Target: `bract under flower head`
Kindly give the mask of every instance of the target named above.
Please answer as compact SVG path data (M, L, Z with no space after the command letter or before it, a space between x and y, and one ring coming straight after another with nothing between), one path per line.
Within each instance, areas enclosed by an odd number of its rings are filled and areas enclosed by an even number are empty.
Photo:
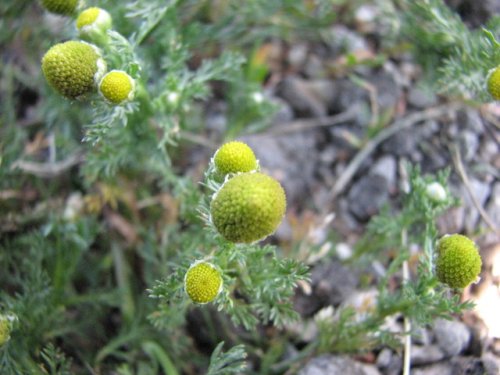
M226 182L215 195L211 204L211 219L220 234L229 241L239 243L251 243L263 239L275 231L283 218L286 208L286 198L285 193L279 182L271 177L261 173L245 173L237 175Z
M458 234L454 234L445 236L439 240L437 248L438 255L436 261L436 275L439 280L453 288L463 288L477 280L481 269L482 262L477 248L474 242L465 236Z
M184 283L185 290L192 301L199 304L203 304L211 302L215 299L222 289L223 282L220 271L211 263L203 261L198 261L191 265L191 266L186 273Z
M99 84L99 93L109 102L116 105L121 104L126 101L132 100L135 93L135 82L133 78L129 76L125 71L113 70L108 73L104 76Z
M76 10L79 4L79 0L41 0L41 5L47 10L53 13L64 15L69 15L73 14Z
M50 48L42 59L42 70L46 79L51 86L62 95L68 98L73 99L86 95L94 90L96 80L100 79L107 66L101 56L98 48L90 44L79 41L68 41L68 42L57 44Z

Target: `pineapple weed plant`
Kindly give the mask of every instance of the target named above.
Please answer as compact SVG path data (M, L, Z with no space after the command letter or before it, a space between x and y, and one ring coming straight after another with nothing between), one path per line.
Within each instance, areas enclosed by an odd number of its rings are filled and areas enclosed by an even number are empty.
M408 166L408 183L400 213L385 211L372 219L350 262L354 268L376 258L388 263L388 270L378 283L378 298L362 313L352 308L326 309L316 315L319 334L296 358L280 361L285 347L273 348L258 331L261 325L283 327L299 318L291 303L296 283L308 281L308 268L299 261L282 257L279 248L259 241L274 232L286 211L286 196L279 182L262 172L253 151L242 142L227 142L212 156L201 187L179 171L183 139L196 139L196 131L202 127L201 108L215 83L223 83L229 107L227 137L264 128L274 106L265 100L257 100L266 68L255 52L246 60L243 54L269 36L288 38L297 30L312 37L334 19L332 2L254 1L239 5L229 2L181 1L138 1L117 5L106 0L85 5L78 1L40 0L45 10L65 17L56 37L43 29L26 39L43 46L40 66L45 82L28 82L14 65L2 63L4 94L0 168L1 190L15 190L31 184L47 198L60 192L64 181L46 185L44 180L23 175L12 167L26 141L26 133L16 128L15 81L42 92L40 116L54 139L48 155L55 160L56 154L85 155L79 175L70 178L86 196L67 200L64 205L51 198L28 213L15 214L16 206L2 203L13 226L1 238L0 372L7 374L63 374L92 371L138 374L195 372L204 367L209 374L245 373L247 353L260 364L260 373L279 373L296 368L298 362L315 352L359 352L385 345L400 347L403 339L408 356L412 336L386 331L384 324L388 317L404 316L406 334L416 325L430 324L436 317L449 317L471 307L470 302L460 302L459 290L477 279L482 263L475 243L461 235L442 236L436 231L435 218L456 202L446 189L447 173L423 177L417 167ZM446 92L470 100L486 101L499 98L499 18L493 18L483 30L470 31L440 0L382 2L393 23L388 29L413 44L424 67L437 66ZM198 330L207 331L214 349L209 361L196 351L186 332L186 318L194 311L199 313ZM20 15L35 6L28 1L6 1L1 3L4 27L9 20L29 32ZM103 220L114 222L119 234L103 231ZM226 322L226 316L243 329L239 338ZM410 252L410 244L419 244L422 250L416 259ZM403 278L396 288L391 282L403 269ZM8 31L0 37L6 42L15 36Z

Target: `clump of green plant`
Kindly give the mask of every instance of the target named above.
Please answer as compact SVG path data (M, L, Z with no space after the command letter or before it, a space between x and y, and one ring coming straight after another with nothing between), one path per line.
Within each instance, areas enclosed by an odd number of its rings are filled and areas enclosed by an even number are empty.
M329 314L322 313L318 315L319 335L318 342L313 344L320 351L351 351L368 350L381 345L388 345L399 348L404 340L410 340L413 332L412 325L424 326L430 324L437 318L449 318L473 307L470 301L460 302L460 290L476 280L481 269L481 260L475 244L465 236L457 235L445 236L438 240L439 234L436 227L436 218L447 209L457 203L446 188L448 171L443 172L436 176L422 176L418 167L408 166L409 176L409 187L403 197L401 211L397 213L386 210L371 220L366 235L356 244L356 251L351 262L352 266L361 265L374 260L386 259L388 264L385 273L378 282L376 295L362 312L349 305ZM401 315L406 320L403 333L393 332L385 325L387 318ZM417 245L419 250L416 255L410 252L410 245ZM402 278L397 288L391 287L390 282ZM405 354L408 362L409 348Z
M247 172L245 163L233 170L222 183L218 180L217 158L213 158L206 174L205 185L208 191L208 197L204 198L199 209L214 241L203 249L198 249L198 253L206 253L202 259L192 259L193 254L187 253L181 257L181 263L194 262L187 271L184 267L178 268L165 280L157 282L150 292L151 297L160 299L160 306L163 311L158 319L153 316L155 324L163 326L168 325L169 314L186 304L182 302L188 295L194 303L214 302L220 310L225 311L236 324L240 324L249 329L255 328L258 323L271 323L280 326L299 317L292 307L291 298L298 281L308 279L308 270L306 266L292 259L279 258L274 247L270 245L260 246L258 242L274 232L284 216L286 202L284 192L280 184L272 178L259 172ZM247 145L240 156L231 154L231 159L242 157L247 159ZM220 148L226 149L227 144Z
M198 213L202 199L202 210L207 220L212 196L222 186L227 175L239 172L231 168L207 176L205 193L182 168L182 157L187 142L199 142L196 133L206 125L200 115L210 98L227 94L229 123L224 133L232 135L261 128L269 121L273 108L261 90L266 71L256 76L257 66L243 57L248 50L255 50L270 36L291 37L297 25L311 35L335 16L324 1L317 5L285 1L251 3L245 8L235 3L182 0L178 1L84 2L30 1L4 1L0 6L6 16L0 22L22 32L1 34L2 42L19 38L40 74L25 80L25 72L12 61L2 59L2 123L0 129L0 184L2 191L32 189L37 192L37 207L23 206L23 201L0 201L2 212L0 249L1 311L19 317L19 323L3 327L0 373L79 373L88 368L101 372L174 375L185 369L207 369L210 374L237 373L244 367L245 350L229 335L214 335L208 349L215 349L211 357L196 350L192 339L185 331L186 316L202 302L215 298L204 310L216 305L237 323L249 328L263 322L279 325L298 316L289 304L296 281L307 277L307 268L295 260L281 258L273 245L235 244L224 239L210 222L204 222ZM191 289L190 265L211 264L221 274L208 295L196 293L203 282ZM41 96L40 104L34 112L35 121L26 127L17 125L18 107L24 104L17 94L17 87L26 87ZM278 183L273 180L273 189L282 194L278 212L258 238L273 232L284 214L285 197ZM22 154L31 137L48 137L47 154ZM35 28L29 14L38 14L41 7L58 15L47 17ZM250 161L249 173L259 168ZM221 340L234 348L224 350ZM263 277L262 271L279 280ZM143 290L151 289L152 300ZM215 94L213 87L224 87ZM59 22L56 29L48 23Z
M489 72L500 65L500 16L492 15L488 23L481 29L471 30L463 23L458 14L452 10L441 0L409 1L403 0L396 2L400 16L400 22L397 28L398 34L402 35L404 41L409 41L425 71L429 82L436 82L435 89L441 93L484 102L493 100L498 100L492 92L488 90L488 80Z

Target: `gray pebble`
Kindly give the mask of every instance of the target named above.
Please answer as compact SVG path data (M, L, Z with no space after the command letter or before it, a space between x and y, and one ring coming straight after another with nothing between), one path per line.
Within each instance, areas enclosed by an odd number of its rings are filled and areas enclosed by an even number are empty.
M469 343L471 335L469 329L464 323L457 321L452 321L441 319L439 319L434 322L433 328L438 345L447 356L454 356L459 354L465 350Z

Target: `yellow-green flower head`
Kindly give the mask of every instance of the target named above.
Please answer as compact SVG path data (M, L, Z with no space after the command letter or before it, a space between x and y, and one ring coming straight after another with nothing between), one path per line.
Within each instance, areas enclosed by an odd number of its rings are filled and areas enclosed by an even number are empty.
M237 243L251 243L263 239L275 231L283 218L286 208L286 198L285 193L279 182L271 177L261 173L243 173L236 176L224 183L214 197L211 203L211 219L220 234L229 241Z
M477 248L474 242L465 236L458 234L454 234L445 236L439 240L437 247L438 256L436 262L436 275L439 280L453 288L463 288L477 280L479 274L480 274L482 262Z
M52 87L62 95L68 98L73 99L81 97L93 91L95 86L106 70L106 63L101 57L99 49L91 44L79 41L68 41L68 42L57 44L50 48L42 59L42 68L45 78Z
M62 15L69 15L73 14L76 10L79 4L79 0L41 0L41 3L44 8L50 12Z
M126 72L118 70L112 70L104 76L99 84L99 93L109 102L116 105L121 104L126 101L132 100L135 93L135 82L133 78L129 76Z
M81 37L93 40L93 36L98 36L107 32L111 28L112 24L112 19L110 15L106 10L96 7L92 7L86 9L80 13L76 21L76 26L78 30Z
M13 328L14 323L16 322L18 318L13 314L0 314L0 347L1 347L10 340L10 334Z
M203 261L198 261L191 265L191 266L186 273L184 281L184 287L186 292L192 301L199 304L209 303L215 299L222 289L223 281L220 271L211 263Z
M258 163L252 149L245 143L238 141L233 141L225 144L218 149L214 156L214 163L217 174L222 177L230 173L248 172L256 170L258 167Z
M498 66L490 71L488 75L487 81L487 85L488 91L495 100L500 100L500 66Z

